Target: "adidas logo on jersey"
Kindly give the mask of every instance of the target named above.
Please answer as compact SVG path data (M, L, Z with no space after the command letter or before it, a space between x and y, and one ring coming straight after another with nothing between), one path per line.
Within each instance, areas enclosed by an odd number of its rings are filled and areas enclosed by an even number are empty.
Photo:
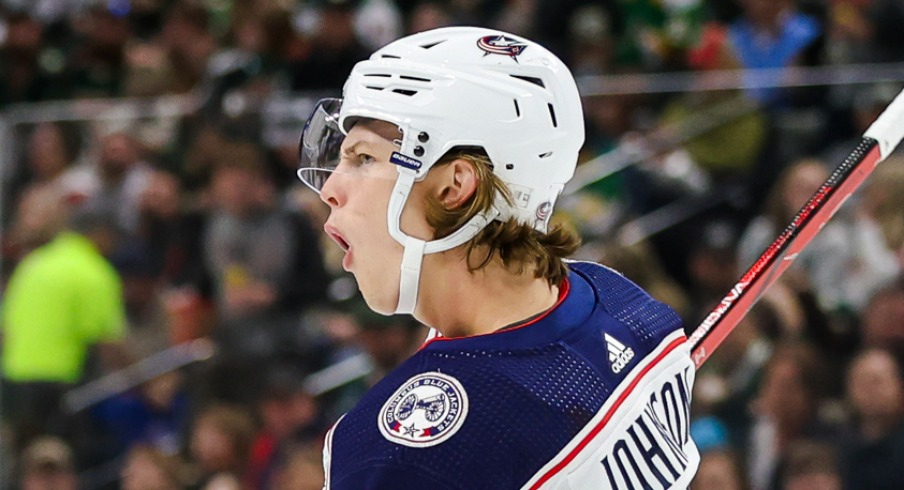
M604 335L607 345L609 361L613 372L616 374L620 373L634 357L634 350L626 346L607 333Z

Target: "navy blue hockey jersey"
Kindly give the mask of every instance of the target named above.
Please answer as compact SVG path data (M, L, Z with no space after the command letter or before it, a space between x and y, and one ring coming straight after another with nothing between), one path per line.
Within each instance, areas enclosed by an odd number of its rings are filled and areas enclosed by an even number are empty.
M654 300L634 284L609 268L592 263L569 263L571 271L555 308L526 324L487 335L431 341L371 389L329 432L324 448L325 488L334 490L399 489L459 490L488 489L579 489L686 488L698 466L699 454L689 435L689 408L695 371L679 316L667 306Z

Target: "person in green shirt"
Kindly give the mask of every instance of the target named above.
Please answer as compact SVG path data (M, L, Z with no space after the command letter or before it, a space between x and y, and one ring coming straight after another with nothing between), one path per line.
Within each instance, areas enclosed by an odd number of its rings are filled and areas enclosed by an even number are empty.
M110 213L80 208L71 215L68 228L60 232L48 243L33 250L13 270L2 303L2 352L0 358L3 380L3 415L22 439L42 432L57 432L63 429L59 402L66 390L82 379L85 362L92 347L97 345L102 361L116 351L116 343L125 333L125 311L120 277L105 256L114 246L117 234Z

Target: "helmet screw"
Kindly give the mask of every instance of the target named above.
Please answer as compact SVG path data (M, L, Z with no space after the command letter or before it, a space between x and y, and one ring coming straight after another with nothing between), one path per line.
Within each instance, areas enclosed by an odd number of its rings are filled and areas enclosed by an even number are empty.
M416 146L414 150L414 154L419 157L423 156L425 152L424 148L421 146Z
M423 143L427 142L429 139L429 134L425 132L420 132L418 136L418 140Z

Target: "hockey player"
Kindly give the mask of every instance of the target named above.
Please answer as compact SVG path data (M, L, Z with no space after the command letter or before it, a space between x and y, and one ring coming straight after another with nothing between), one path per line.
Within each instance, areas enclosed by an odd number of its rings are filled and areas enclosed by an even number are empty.
M686 488L700 459L689 433L689 408L694 371L679 316L617 273L599 264L563 261L578 247L576 235L548 224L556 199L573 173L584 133L581 103L573 77L563 63L542 46L515 35L479 28L452 27L425 32L394 41L355 66L345 85L343 98L320 101L302 134L300 177L331 207L325 230L344 250L343 268L353 273L369 307L383 314L411 314L441 334L374 386L331 430L325 442L326 489L515 489Z

